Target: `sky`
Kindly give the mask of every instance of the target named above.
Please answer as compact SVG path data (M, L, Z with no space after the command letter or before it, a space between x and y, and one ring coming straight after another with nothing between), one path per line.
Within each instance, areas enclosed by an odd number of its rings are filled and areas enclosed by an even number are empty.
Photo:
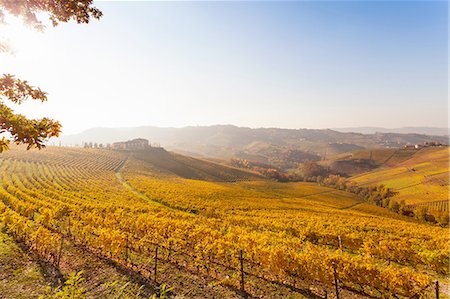
M30 117L48 116L61 121L64 134L72 134L94 127L128 127L149 125L167 127L225 124L252 127L319 128L374 126L390 128L408 126L427 126L448 127L448 5L446 1L385 1L213 2L120 2L96 1L95 5L103 11L104 17L87 25L71 23L48 27L43 34L28 28L13 18L8 18L9 26L0 26L0 36L9 41L14 49L14 55L0 53L1 73L13 74L46 91L49 99L46 103L26 103L14 110Z

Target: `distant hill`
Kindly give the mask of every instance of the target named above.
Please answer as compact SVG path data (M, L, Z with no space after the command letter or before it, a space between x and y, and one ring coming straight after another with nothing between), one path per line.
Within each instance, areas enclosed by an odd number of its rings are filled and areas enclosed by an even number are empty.
M389 129L390 128L376 127L350 127L346 128L334 128L334 130L341 132L351 132L364 134L387 133L411 134L421 134L428 135L445 136L449 136L449 128L427 127L405 127Z
M200 156L225 159L238 158L252 160L262 163L268 163L284 169L295 168L298 164L308 160L318 160L342 153L369 148L400 148L407 144L414 144L429 141L436 141L447 143L447 138L442 136L431 136L420 134L379 133L374 134L346 133L328 129L305 129L251 128L228 125L215 125L178 128L162 128L149 126L129 128L96 128L87 130L79 134L63 136L58 140L64 145L80 145L84 142L111 143L140 137L149 139L151 143L155 142L168 149L192 156Z

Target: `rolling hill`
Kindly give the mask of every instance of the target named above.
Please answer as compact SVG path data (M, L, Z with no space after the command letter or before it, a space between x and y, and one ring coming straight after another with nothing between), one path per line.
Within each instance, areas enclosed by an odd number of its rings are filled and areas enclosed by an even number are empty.
M399 149L391 148L380 148L378 149L371 149L359 150L330 157L327 159L320 162L321 165L328 167L333 171L345 176L352 176L363 173L385 166L395 166L399 163L407 160L417 153L422 151L419 149L415 149L403 148Z
M378 132L381 133L389 133L410 134L420 134L440 136L449 136L449 128L427 127L408 127L394 128L390 129L381 127L348 127L346 128L334 128L334 130L341 132L350 132L366 134L374 134Z
M143 164L152 169L152 173L157 173L161 176L168 175L175 175L183 178L210 181L220 181L229 182L266 179L261 175L240 169L235 168L225 165L197 158L190 157L166 151L164 148L150 148L148 149L131 152L130 155L133 159L138 160L140 164Z
M28 151L16 146L0 156L0 225L3 232L20 244L56 273L68 278L69 273L82 270L86 280L81 284L91 298L112 298L122 291L132 298L148 298L163 282L173 287L173 295L189 298L241 298L244 291L249 297L268 298L322 298L334 290L334 273L338 273L341 298L371 298L380 294L407 297L419 296L428 297L433 293L431 282L438 279L445 284L448 278L448 229L421 222L364 202L354 194L311 183L281 183L262 179L257 175L210 162L156 149L132 152L97 149L50 147L40 151ZM41 293L53 274L35 276L36 290ZM444 153L430 151L427 156L441 162ZM0 263L0 273L14 273L10 266ZM423 161L413 155L408 161L420 168ZM21 285L17 276L7 274L6 280ZM18 250L13 246L8 245L1 250ZM43 266L34 262L29 269ZM8 254L11 260L21 255ZM18 265L18 272L26 266Z
M84 142L108 143L141 137L149 139L153 143L159 143L165 148L187 155L226 159L237 158L252 160L261 163L267 163L283 169L296 168L298 164L308 160L319 160L343 153L370 148L400 148L407 144L415 144L429 141L448 142L448 138L441 136L432 136L417 134L378 133L374 134L344 133L332 130L261 128L254 129L229 125L217 125L215 126L205 126L178 128L140 127L132 128L98 128L85 131L79 134L63 136L59 140L63 145L76 144L80 145Z
M405 149L401 150L362 152L354 156L365 158L373 157L370 161L377 164L377 169L366 173L362 173L350 179L360 185L383 184L397 192L393 199L400 200L404 200L407 205L449 200L449 147L433 148L413 149L409 150Z

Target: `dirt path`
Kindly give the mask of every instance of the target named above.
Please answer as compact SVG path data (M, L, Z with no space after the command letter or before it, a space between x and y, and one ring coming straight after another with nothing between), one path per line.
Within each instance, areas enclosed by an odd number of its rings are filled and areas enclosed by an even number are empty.
M355 203L349 206L341 208L338 209L340 210L345 210L350 209L358 205L365 203L366 202L358 202L356 203Z
M124 179L120 172L116 172L115 175L116 177L123 186L127 189L133 193L138 197L147 201L153 204L164 207L173 209L172 207L165 205L162 203L149 197L144 193L140 191L135 188Z

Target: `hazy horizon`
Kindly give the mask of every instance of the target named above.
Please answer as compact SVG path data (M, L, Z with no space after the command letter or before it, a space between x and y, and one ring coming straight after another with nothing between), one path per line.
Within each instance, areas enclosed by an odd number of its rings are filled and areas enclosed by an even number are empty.
M390 129L413 128L429 128L444 129L449 127L422 126L408 125L400 127L390 127L368 126L363 126L365 125L350 127L326 127L322 128L312 127L303 127L291 128L275 126L242 126L230 123L216 123L209 125L191 125L169 126L161 126L149 124L145 124L132 126L122 126L118 127L110 126L102 126L90 127L82 130L99 129L126 129L140 127L148 127L171 128L175 128L198 127L206 127L223 126L227 126L244 127L253 129L264 128L292 129L335 129L340 128L338 129L349 128L377 128Z
M151 125L162 127L206 126L221 123L248 127L310 128L381 127L387 128L416 127L448 127L447 76L448 58L447 2L144 2L105 2L94 3L104 12L104 17L87 25L63 24L55 28L49 26L43 34L25 28L12 19L6 19L12 24L1 33L11 41L16 54L0 56L2 71L24 79L48 92L49 103L27 103L14 109L32 117L48 116L61 121L64 134L74 134L93 127L131 127Z
M60 135L63 137L71 135L76 135L81 134L87 131L94 130L100 130L104 129L109 130L126 130L138 128L147 128L170 129L181 129L185 128L206 127L218 127L231 126L240 128L261 129L285 129L300 130L304 129L311 130L335 130L337 131L342 130L346 130L355 129L356 132L359 129L375 129L390 130L413 129L448 130L450 129L449 127L418 126L390 127L361 126L349 127L316 128L312 127L303 127L291 128L272 126L240 126L235 124L225 123L222 124L218 123L217 124L207 125L194 125L172 126L164 126L150 125L122 126L118 127L106 126L99 126L87 128L71 133L67 133ZM419 131L415 133L421 134ZM426 135L432 135L431 133Z

